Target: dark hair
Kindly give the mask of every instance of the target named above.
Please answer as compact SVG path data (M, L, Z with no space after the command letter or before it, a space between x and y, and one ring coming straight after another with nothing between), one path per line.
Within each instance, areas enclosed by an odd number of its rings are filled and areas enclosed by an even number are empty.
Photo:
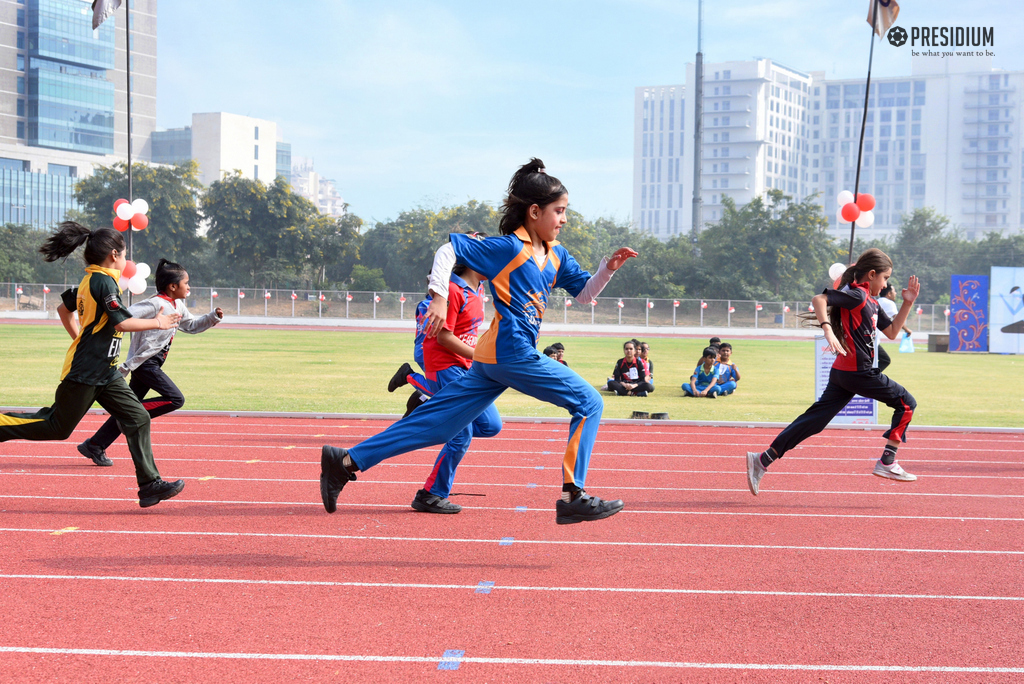
M503 235L509 235L525 224L528 208L535 204L543 208L569 193L558 179L546 173L544 164L540 159L532 158L528 163L520 167L513 176L509 184L506 198L501 209L502 214L499 224L499 232Z
M716 346L721 344L721 339L718 337L711 337L709 340L709 347L712 346Z
M554 357L556 353L556 350L551 346L549 346L544 349L543 354L546 356L550 357Z
M718 353L718 347L710 346L705 348L702 354L701 361L706 358L711 357L715 358L717 361Z
M847 268L834 289L839 290L850 284L858 281L872 271L880 272L893 269L893 264L891 258L878 248L869 248L860 255L855 263ZM828 307L827 312L832 331L845 350L849 352L842 324L841 307ZM817 326L816 319L814 312L805 312L798 315L810 325Z
M634 346L634 351L636 351L636 341L631 339L623 343L623 349L625 349L625 346L630 344Z
M457 263L453 268L452 273L457 276L462 277L469 268L466 264ZM482 240L487 237L487 233L482 231L477 231L470 233L466 233L473 239L478 240Z
M38 251L44 255L44 260L48 262L65 259L84 243L85 247L83 257L86 264L97 265L103 263L112 250L125 251L125 243L121 234L112 228L101 228L92 230L74 221L65 221L59 224L59 228L45 241Z
M553 349L558 350L564 351L565 347L564 346L561 342L557 342L552 345L551 345Z
M718 348L719 350L720 351L727 348L731 350L732 350L732 345L729 343L725 342L720 344Z
M158 292L163 293L171 285L179 283L186 276L186 271L184 267L176 263L161 258L158 263L155 274L155 287Z

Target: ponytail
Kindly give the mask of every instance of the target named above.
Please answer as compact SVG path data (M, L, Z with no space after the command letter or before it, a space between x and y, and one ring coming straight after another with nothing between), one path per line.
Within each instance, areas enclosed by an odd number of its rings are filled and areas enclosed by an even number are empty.
M121 234L111 228L103 228L92 230L74 221L65 221L59 224L59 228L47 239L39 249L48 263L68 257L84 243L85 247L83 258L87 264L96 265L103 263L112 250L124 251L125 243Z
M893 263L890 257L881 250L876 248L870 248L859 256L856 262L845 270L834 289L840 290L850 284L857 282L873 270L879 272L893 269ZM829 322L836 337L840 342L845 350L849 352L842 324L841 307L829 306L827 310ZM809 311L798 315L798 317L804 319L807 326L817 326L815 315ZM812 319L816 323L810 323Z
M528 208L535 204L542 208L556 201L568 192L564 185L556 178L547 174L543 162L537 158L532 158L529 162L519 168L513 176L509 184L506 198L501 209L502 213L499 225L499 232L503 235L510 235L521 226L525 224Z
M157 292L164 293L169 286L179 283L186 276L186 271L184 267L176 263L168 261L167 259L161 258L158 263L155 273L155 285Z

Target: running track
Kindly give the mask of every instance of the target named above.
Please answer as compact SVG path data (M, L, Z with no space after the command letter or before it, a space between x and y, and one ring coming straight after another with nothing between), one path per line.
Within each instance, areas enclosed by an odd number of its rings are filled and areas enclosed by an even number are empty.
M922 479L898 484L869 475L882 443L877 433L826 431L772 466L756 499L746 490L743 453L763 446L775 431L760 429L603 425L588 482L592 494L625 499L626 510L605 521L563 527L553 522L566 424L507 423L499 438L476 440L460 471L454 499L466 508L456 516L419 515L407 506L434 461L432 449L396 457L347 485L335 516L324 513L317 488L320 444L350 445L387 425L380 421L167 416L154 422L153 442L164 478L186 478L183 495L148 510L138 509L133 472L122 440L110 450L115 467L95 468L74 449L103 419L90 414L67 443L7 442L0 449L0 681L69 681L626 682L1021 682L1024 671L1024 435L912 431L899 461Z

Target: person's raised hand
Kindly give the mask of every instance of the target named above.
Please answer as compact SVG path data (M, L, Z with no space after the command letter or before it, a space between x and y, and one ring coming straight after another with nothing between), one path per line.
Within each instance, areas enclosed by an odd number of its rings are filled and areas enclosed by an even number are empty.
M902 290L902 297L905 302L912 303L916 300L920 292L920 283L918 278L916 275L912 275L908 280L908 286Z
M157 325L158 329L166 330L176 326L181 319L181 315L177 313L167 315L159 314L156 317Z
M634 250L628 247L624 247L617 250L608 261L607 264L608 269L612 271L616 271L630 258L638 257L638 253Z

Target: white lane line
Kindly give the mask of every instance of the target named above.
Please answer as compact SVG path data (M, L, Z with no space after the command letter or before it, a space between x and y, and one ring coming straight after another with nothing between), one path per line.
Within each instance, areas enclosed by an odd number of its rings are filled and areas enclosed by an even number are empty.
M459 659L460 664L476 663L481 664L513 665L629 667L719 670L801 671L882 672L912 672L1013 674L1024 673L1024 667L972 667L929 665L856 665L822 664L748 663L718 663L661 661L609 660L465 657ZM437 656L394 656L284 653L156 651L68 648L44 648L0 646L0 653L172 658L314 661L438 663L443 659Z
M626 508L620 514L713 516L802 518L855 519L885 520L890 522L903 520L973 522L1024 522L1024 518L961 516L925 516L882 514L836 514L721 511L661 510L647 510ZM323 503L307 501L274 501L178 499L170 505L188 504L275 506L296 506L321 507ZM390 508L409 509L409 505L378 502L372 503L350 503L338 502L338 508ZM137 498L93 497L61 497L61 501L103 501L137 503ZM522 512L519 507L464 504L467 510ZM53 496L0 494L0 499L52 500ZM550 514L552 508L530 507L526 512ZM537 485L541 487L561 490L561 485ZM74 511L61 511L73 515Z
M901 457L900 462L904 464L957 465L1006 465L1019 467L1024 466L1024 460L1005 461L973 460L939 461ZM785 462L803 461L828 463L875 463L877 454L869 456L853 456L845 458L836 457L786 456ZM739 460L744 454L670 454L644 453L631 455L631 458L646 457L659 457L685 459L716 459ZM42 455L25 453L21 454L0 454L0 458L21 458L61 460L72 460L79 465L89 465L77 453L73 455ZM160 461L212 463L230 463L249 464L253 459L187 458L161 455ZM174 447L187 448L237 448L214 444L165 444L155 443L157 449ZM533 467L529 465L497 465L462 463L461 468L521 469ZM322 447L287 446L252 446L244 449L295 450L318 450ZM261 464L290 464L319 465L319 460L303 461L270 460L269 456L266 460L256 459ZM988 476L932 475L927 477L940 477L1012 479L1017 476ZM389 460L380 465L389 467L404 466L422 467L424 463L396 463ZM488 450L473 448L472 454L508 454L507 450ZM436 457L437 448L426 448L405 453L410 454L429 454ZM603 458L619 457L622 453L607 453L595 452L592 457ZM546 454L535 452L525 452L537 457L557 456L561 453L553 451ZM589 471L602 470L621 471L621 468L606 468L590 467ZM700 471L653 471L645 468L644 472L704 472ZM117 455L115 459L127 460L126 455ZM787 473L797 475L806 473Z
M668 542L642 542L517 539L513 543L555 546L594 546L660 548L690 548L784 550L837 552L842 551L851 552L978 555L995 556L1024 556L1024 550L933 549L868 547L839 547L755 544L727 544ZM365 541L453 543L468 544L495 544L501 541L497 538L491 539L428 537L395 537L368 535L344 535L250 532L143 530L103 530L77 529L64 532L63 537L86 534L113 535L197 536L216 537L249 538L320 539L346 541ZM41 533L52 534L53 529L25 528L0 528L0 532L19 533Z
M568 587L508 585L494 584L492 592L502 591L573 592L651 594L763 596L833 598L895 599L918 600L955 600L1024 602L1024 596L918 594L892 594L853 592L809 592L753 590L725 590L633 587ZM171 583L222 584L287 586L419 589L476 590L479 585L371 582L322 581L302 580L267 580L240 578L199 578L81 575L0 574L0 579L111 581Z
M875 492L865 491L784 490L778 489L764 490L776 494L847 495L880 496L909 496L926 497L1015 499L1024 498L1024 494L986 494L931 492L915 492L904 489L896 490L890 485L890 489ZM187 481L208 478L207 482L238 482L301 483L305 484L318 483L318 480L277 478L246 478L190 475L182 476L180 474L174 477L182 477ZM135 475L129 475L73 473L44 473L20 471L0 471L0 476L90 478L103 479L128 478L135 480ZM716 492L723 493L747 492L747 488L699 488L644 486L615 486L616 491ZM523 483L506 483L462 482L459 487L525 487ZM422 485L422 480L410 481L378 480L358 480L366 483L390 485ZM835 473L820 473L821 477L833 477ZM594 491L612 489L609 487L594 487ZM871 474L856 474L857 477L870 478ZM728 474L735 477L743 473L733 472ZM807 473L791 473L795 475L807 475Z

